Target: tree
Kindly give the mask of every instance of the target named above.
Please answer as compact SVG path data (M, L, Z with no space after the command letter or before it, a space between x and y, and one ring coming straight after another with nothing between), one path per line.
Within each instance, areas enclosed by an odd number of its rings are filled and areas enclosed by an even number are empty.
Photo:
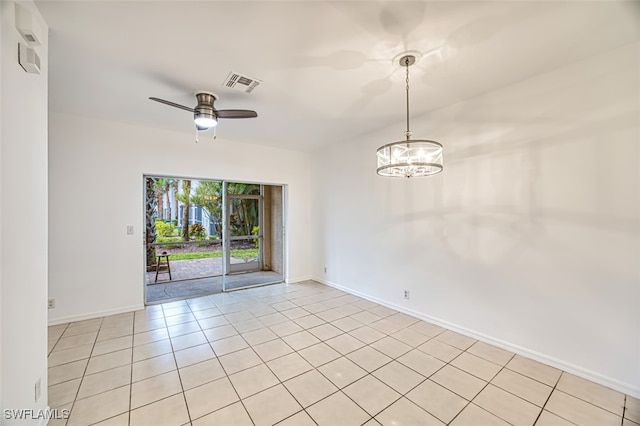
M166 196L166 201L167 211L168 213L166 218L169 222L171 219L171 211L170 192L170 188L172 181L172 179L163 179L163 185L164 183L163 191Z
M153 189L156 200L157 206L157 216L159 220L164 220L164 197L166 185L168 180L165 178L154 178Z
M235 199L231 206L231 233L237 235L252 235L254 228L259 226L258 213L258 204L248 199ZM260 195L260 185L255 184L237 183L228 183L228 190L230 194L241 195Z
M181 236L184 241L189 241L189 234L188 230L189 224L189 216L191 184L191 180L182 180L182 193L177 196L178 200L183 203L183 212L182 223Z
M210 222L214 224L216 234L220 237L222 234L222 182L216 181L200 181L198 185L195 189L194 195L191 196L191 202L196 205L202 208L205 213L208 217Z
M177 227L179 211L177 204L177 196L179 189L179 179L172 179L172 182L171 182L173 189L172 197L173 205L176 206L175 211L173 215L174 217L169 219L175 219L174 223Z
M156 241L155 222L154 213L156 205L155 188L154 189L155 179L153 178L147 178L146 181L145 202L146 230L146 263L148 268L156 263L156 253L155 248L152 244Z

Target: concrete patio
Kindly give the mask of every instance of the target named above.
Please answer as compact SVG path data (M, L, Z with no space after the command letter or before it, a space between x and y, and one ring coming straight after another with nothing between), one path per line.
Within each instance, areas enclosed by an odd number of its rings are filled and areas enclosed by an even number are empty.
M156 271L146 272L146 303L156 303L162 301L195 297L222 292L223 272L223 258L213 258L170 261L171 273L171 281L167 270L161 270L158 275L158 281L155 282ZM225 276L225 286L227 290L249 286L283 281L282 275L272 271L258 271ZM231 259L237 262L243 262L239 259Z
M214 257L201 259L181 260L173 261L170 256L171 277L173 281L185 280L217 276L223 275L223 257ZM158 275L157 283L170 282L168 271L162 269ZM146 284L156 284L155 278L156 274L155 270L146 273Z

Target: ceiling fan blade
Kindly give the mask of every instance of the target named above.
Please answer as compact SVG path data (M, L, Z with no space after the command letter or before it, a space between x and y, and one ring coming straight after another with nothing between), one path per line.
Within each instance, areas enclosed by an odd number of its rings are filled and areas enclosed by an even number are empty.
M250 110L229 109L225 110L216 110L216 115L220 118L228 119L245 118L254 118L258 116L257 112Z
M149 99L154 101L168 105L177 108L192 112L192 113L195 112L193 108L181 105L173 102L158 98L154 97L149 97Z

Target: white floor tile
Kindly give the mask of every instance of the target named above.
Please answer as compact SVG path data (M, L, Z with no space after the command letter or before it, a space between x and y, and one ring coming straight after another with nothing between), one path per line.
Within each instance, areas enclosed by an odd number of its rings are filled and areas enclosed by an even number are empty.
M431 379L435 382L468 400L472 400L487 384L486 382L461 370L449 365L447 365L431 376Z
M152 377L139 382L131 384L131 407L134 409L142 406L176 394L182 392L181 383L177 371L171 371L171 372Z
M361 408L344 394L341 392L336 392L330 396L311 406L306 411L319 426L357 426L361 425L371 417Z
M516 354L506 365L506 368L510 369L531 378L553 387L558 381L562 372L559 370L530 359L525 358Z
M419 373L425 377L429 377L442 368L445 364L444 362L422 352L418 350L413 350L398 358L397 361Z
M85 375L82 381L77 397L77 399L81 399L130 384L131 380L131 364L104 371L90 375Z
M464 352L450 362L450 364L479 378L486 381L489 381L503 368L499 365L495 364L477 356Z
M166 425L182 425L189 422L189 416L184 398L182 394L178 394L158 401L131 411L130 426Z
M389 406L402 396L390 387L385 384L372 375L368 375L344 388L343 392L348 396L362 408L372 416L376 415Z
M590 426L620 426L622 419L610 412L570 395L558 390L554 390L545 407L546 410L562 418L579 425Z
M316 370L315 369L295 377L283 383L285 386L298 402L301 406L305 408L330 395L339 389Z
M198 363L216 357L210 345L207 343L205 344L196 346L174 352L175 358L178 368L181 368L189 365Z
M239 401L226 407L204 416L192 422L193 426L231 425L236 426L253 426L253 423L250 418L243 405Z
M238 401L239 398L228 378L224 377L217 380L189 390L184 393L186 399L189 412L192 419L196 419L220 409Z
M493 385L488 384L473 401L473 403L513 425L518 426L528 426L533 425L541 411L541 408L526 401Z
M315 367L318 367L342 356L336 351L332 348L326 344L321 342L317 344L301 350L299 352L300 355L306 359L309 363Z
M485 426L509 426L509 423L479 407L471 403L449 424L452 426L476 426L480 425ZM561 426L560 424L555 426Z
M261 364L262 360L258 356L250 347L242 350L225 355L218 358L227 375L230 375L248 368Z
M286 336L282 338L291 348L297 351L321 342L319 339L307 331L304 330L299 332Z
M373 372L372 374L377 378L401 394L405 394L420 383L425 380L425 377L402 364L396 361L393 361Z
M263 426L272 425L300 411L302 408L285 388L283 385L277 385L244 400L244 404L248 412L256 426Z
M297 353L292 353L273 360L266 363L269 367L281 381L285 381L289 379L312 369L313 369L313 366Z
M405 397L443 422L448 424L469 402L458 395L430 380L427 380L421 384L407 394Z
M604 409L610 411L618 416L622 416L625 403L625 395L606 387L565 372L564 372L555 388Z
M280 383L278 379L265 364L261 364L228 376L240 398L245 398L255 394Z
M352 361L345 357L341 357L318 368L319 371L340 389L345 387L363 377L368 373Z
M371 372L390 362L393 359L368 346L366 346L347 355L347 357L361 367L369 372Z
M221 378L226 375L218 359L210 359L203 362L187 366L178 370L184 391L204 384Z
M99 394L91 397L76 401L67 424L69 426L86 426L115 416L129 411L130 386L128 385L123 387Z
M305 411L302 411L293 415L276 424L279 426L316 426L316 423L312 419Z
M540 407L544 406L553 388L540 382L534 380L508 369L504 369L490 382L494 385L534 404Z
M393 426L411 426L415 425L428 426L442 426L445 424L405 398L401 398L376 416L376 419L379 424Z
M293 349L285 343L282 339L278 338L278 339L269 341L253 347L253 348L263 361L266 362L275 359L293 352Z
M402 313L312 281L283 284L154 305L135 312L49 327L47 346L49 350L49 406L71 409L70 420L51 420L51 426L101 425L108 426L143 425L207 426L211 424L262 425L279 423L286 426L325 425L439 425L450 422L452 426L528 425L537 420L536 426L593 425L640 426L640 401L594 383Z

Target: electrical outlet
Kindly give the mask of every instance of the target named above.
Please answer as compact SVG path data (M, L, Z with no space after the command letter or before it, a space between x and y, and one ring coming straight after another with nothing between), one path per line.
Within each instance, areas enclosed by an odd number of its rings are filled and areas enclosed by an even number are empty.
M129 225L126 227L127 233L127 235L133 235L134 233L134 226Z
M410 298L410 291L408 290L404 290L403 295L404 295L404 299L405 299L409 300Z
M41 395L41 378L39 378L36 382L34 386L34 402L37 402L39 399Z
M55 308L55 299L48 299L48 309L52 309Z

